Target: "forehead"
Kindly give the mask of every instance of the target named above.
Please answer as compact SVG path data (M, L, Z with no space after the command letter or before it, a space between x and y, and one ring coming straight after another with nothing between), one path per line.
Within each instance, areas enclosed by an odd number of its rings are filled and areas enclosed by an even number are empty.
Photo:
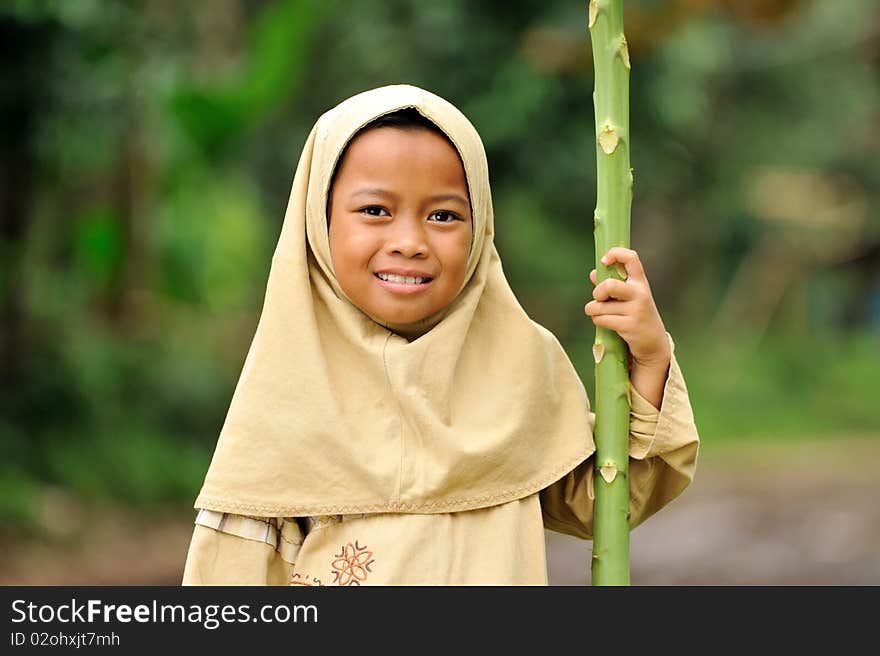
M424 179L438 184L466 185L465 171L458 152L446 137L433 131L419 128L407 129L392 127L380 127L368 130L355 137L349 144L342 157L337 176L338 182L367 178Z

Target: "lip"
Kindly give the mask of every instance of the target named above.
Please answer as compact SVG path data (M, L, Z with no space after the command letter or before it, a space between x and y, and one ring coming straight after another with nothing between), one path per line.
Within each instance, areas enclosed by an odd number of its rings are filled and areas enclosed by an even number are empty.
M418 284L414 284L400 283L383 280L374 273L374 278L379 284L390 292L398 295L407 296L419 294L427 290L433 283L435 279ZM404 274L395 274L399 276ZM382 273L386 273L384 270Z

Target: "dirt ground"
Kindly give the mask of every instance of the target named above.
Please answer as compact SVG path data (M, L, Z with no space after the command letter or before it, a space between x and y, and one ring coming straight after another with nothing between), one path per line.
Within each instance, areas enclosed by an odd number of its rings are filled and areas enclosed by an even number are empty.
M631 568L633 585L880 585L880 439L840 439L818 443L740 448L726 446L703 449L694 483L677 499L631 533ZM0 562L0 585L178 585L192 529L192 513L184 507L159 519L126 516L115 510L87 511L67 504L52 504L62 521L58 537L34 542L4 540ZM547 531L548 571L551 585L588 585L591 542Z
M880 585L880 439L838 441L796 446L774 445L741 453L728 446L701 456L694 482L681 496L631 533L631 581L638 585ZM588 563L590 543L548 532L548 566L551 585L586 584L590 576L579 563Z

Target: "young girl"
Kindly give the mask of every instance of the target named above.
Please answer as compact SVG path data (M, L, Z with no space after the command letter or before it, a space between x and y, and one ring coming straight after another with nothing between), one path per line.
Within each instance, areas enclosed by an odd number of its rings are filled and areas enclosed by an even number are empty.
M544 527L589 540L592 534L594 421L583 384L555 336L529 318L508 286L494 242L494 224L486 155L477 131L454 106L430 92L403 84L359 93L321 116L307 138L296 173L285 219L272 263L262 315L196 505L198 512L183 578L183 584L357 585L376 584L547 584ZM596 325L615 329L627 342L631 352L630 517L633 528L678 495L692 480L699 442L685 384L635 251L615 247L602 263L622 262L629 274L626 282L609 280L596 287L585 311Z

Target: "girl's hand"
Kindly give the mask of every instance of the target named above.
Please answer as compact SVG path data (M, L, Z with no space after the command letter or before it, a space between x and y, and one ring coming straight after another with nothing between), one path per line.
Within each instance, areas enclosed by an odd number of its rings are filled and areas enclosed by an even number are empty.
M628 344L633 372L638 368L658 372L662 371L664 380L671 358L671 352L663 322L656 307L646 275L636 251L620 247L613 247L600 259L605 266L613 266L615 262L622 264L626 272L626 281L608 278L593 289L593 300L586 304L584 310L596 326L613 330ZM590 281L596 286L597 277L596 268L590 272Z

